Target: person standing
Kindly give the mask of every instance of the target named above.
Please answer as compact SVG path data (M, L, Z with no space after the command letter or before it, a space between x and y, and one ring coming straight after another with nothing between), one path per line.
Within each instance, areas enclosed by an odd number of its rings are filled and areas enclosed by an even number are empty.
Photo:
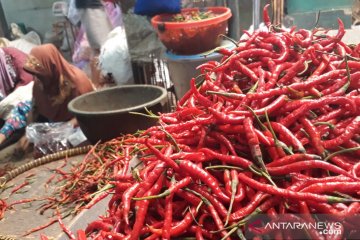
M91 73L91 77L95 87L100 88L106 83L102 81L105 79L101 77L100 70L98 64L98 57L100 53L100 49L105 42L109 33L113 28L113 27L107 15L101 0L75 0L75 5L79 12L81 24L83 25L89 44L92 49L92 54L90 62Z

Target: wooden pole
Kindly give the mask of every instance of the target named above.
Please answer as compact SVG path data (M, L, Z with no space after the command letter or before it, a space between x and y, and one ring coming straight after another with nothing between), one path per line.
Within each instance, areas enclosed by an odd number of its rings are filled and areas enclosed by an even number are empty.
M284 10L284 0L272 0L273 12L273 24L276 26L281 25L283 20Z
M9 29L4 12L1 1L0 2L0 37L4 37L9 38L10 36L9 37L10 33L9 35Z

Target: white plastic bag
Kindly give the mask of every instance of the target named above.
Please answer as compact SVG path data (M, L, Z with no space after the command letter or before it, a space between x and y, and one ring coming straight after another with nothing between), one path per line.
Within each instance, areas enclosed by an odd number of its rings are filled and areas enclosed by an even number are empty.
M117 85L129 84L133 84L133 75L132 71L131 60L128 48L127 40L125 30L123 27L117 27L109 33L108 38L102 47L101 52L99 56L99 64L101 71L102 75L106 76L110 74Z
M26 136L30 142L34 144L34 157L37 158L48 154L55 153L59 151L65 150L71 147L71 146L67 138L72 135L76 131L71 124L67 122L57 122L55 123L35 123L29 124L26 128Z
M41 43L40 37L39 36L36 32L32 31L30 31L30 32L22 36L21 38L11 41L10 42L8 46L16 48L24 52L29 54L34 47L40 45Z

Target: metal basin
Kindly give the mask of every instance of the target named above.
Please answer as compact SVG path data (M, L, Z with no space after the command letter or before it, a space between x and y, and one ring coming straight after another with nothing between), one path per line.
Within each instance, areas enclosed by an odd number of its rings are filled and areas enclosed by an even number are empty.
M94 144L99 141L103 142L119 136L123 134L134 133L139 130L143 130L156 124L156 119L154 119L130 113L133 112L146 113L145 108L155 113L165 111L165 107L167 103L167 93L165 89L161 87L150 85L123 85L96 91L79 96L71 101L68 105L69 112L72 112L77 119L81 129L90 142Z

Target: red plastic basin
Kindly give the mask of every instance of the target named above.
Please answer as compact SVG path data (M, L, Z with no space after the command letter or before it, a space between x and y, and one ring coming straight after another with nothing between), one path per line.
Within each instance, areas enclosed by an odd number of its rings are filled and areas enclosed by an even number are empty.
M208 7L201 11L212 11L216 16L214 17L196 21L188 22L176 22L170 21L175 14L161 14L154 16L151 20L152 25L156 30L160 39L167 49L177 54L187 55L198 54L215 48L220 45L221 39L220 34L226 34L228 24L227 21L232 15L230 9L225 7ZM199 9L193 8L188 8L181 11L183 13L194 11Z

